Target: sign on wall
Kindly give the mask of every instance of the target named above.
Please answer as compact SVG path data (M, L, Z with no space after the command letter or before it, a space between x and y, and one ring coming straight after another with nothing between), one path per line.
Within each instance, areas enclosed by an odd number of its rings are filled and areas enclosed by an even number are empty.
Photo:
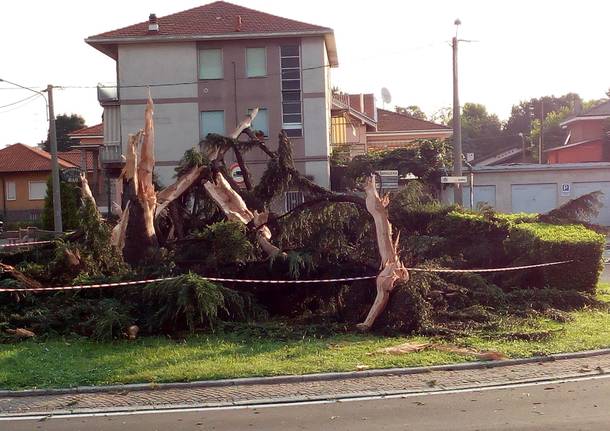
M564 196L570 196L571 192L571 184L569 183L563 183L565 184L561 184L561 195Z

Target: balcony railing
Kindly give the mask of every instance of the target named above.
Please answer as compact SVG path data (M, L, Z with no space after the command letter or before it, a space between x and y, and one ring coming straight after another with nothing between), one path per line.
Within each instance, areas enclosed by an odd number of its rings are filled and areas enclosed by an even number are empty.
M100 159L102 163L116 163L122 161L122 153L121 146L117 144L106 144L101 148L100 155Z

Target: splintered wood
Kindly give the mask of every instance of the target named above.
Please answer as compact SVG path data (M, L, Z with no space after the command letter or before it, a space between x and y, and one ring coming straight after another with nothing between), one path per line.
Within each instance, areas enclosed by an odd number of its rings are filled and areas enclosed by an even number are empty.
M367 211L370 213L374 220L377 241L381 259L380 272L376 279L376 297L372 306L364 322L357 325L359 329L365 331L370 329L376 319L386 307L390 294L398 280L408 281L409 276L408 272L400 260L397 250L398 240L398 234L395 243L392 239L392 226L389 221L387 207L389 203L389 199L386 195L381 199L377 193L374 174L367 179L365 186L366 204Z

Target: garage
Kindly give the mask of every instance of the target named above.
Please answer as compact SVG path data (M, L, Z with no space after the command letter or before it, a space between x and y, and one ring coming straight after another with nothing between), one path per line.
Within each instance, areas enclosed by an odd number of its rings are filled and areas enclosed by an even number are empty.
M511 193L512 213L518 213L522 212L527 213L546 213L557 207L557 183L549 183L547 184L515 184L511 185Z
M474 185L474 209L478 209L483 205L492 206L490 207L495 208L496 204L496 187L493 185ZM466 186L462 189L463 191L463 204L465 208L470 208L470 186Z
M610 225L610 181L598 181L596 182L575 182L572 184L573 194L572 198L576 198L595 191L601 191L603 195L601 199L603 205L598 216L590 221L591 222L606 226Z

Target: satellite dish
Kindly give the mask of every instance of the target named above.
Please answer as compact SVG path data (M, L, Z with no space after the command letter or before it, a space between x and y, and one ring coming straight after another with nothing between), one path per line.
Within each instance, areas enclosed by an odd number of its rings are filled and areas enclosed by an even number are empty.
M390 91L385 87L384 86L381 90L382 99L384 104L388 103L387 104L391 103L391 99L392 100Z

